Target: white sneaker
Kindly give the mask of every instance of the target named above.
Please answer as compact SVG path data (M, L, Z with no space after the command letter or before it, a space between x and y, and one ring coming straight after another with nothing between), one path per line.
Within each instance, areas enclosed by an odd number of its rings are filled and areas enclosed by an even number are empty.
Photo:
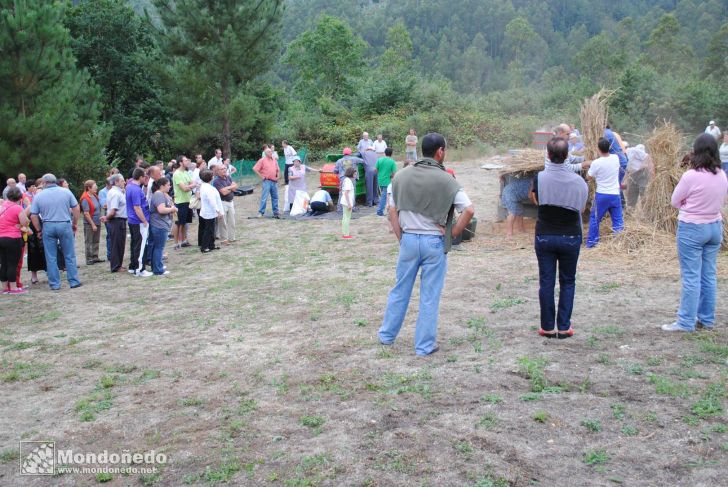
M145 277L149 277L153 275L154 274L148 271L144 270L139 272L138 273L137 271L136 276Z
M129 269L127 272L130 274L135 275L137 271L134 269Z
M170 273L170 271L165 270L163 273L163 275L169 275Z
M662 325L661 328L663 331L676 332L691 332L691 330L688 330L678 325L677 322L673 322L673 323Z

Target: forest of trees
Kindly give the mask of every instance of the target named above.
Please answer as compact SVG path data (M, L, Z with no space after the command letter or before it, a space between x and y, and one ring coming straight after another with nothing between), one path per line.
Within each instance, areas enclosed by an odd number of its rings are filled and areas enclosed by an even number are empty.
M646 133L657 119L671 119L688 134L702 130L710 118L728 126L728 97L724 96L728 73L728 0L249 0L76 0L72 2L37 0L0 0L0 173L11 174L21 169L36 175L49 169L76 180L99 175L109 163L127 166L137 153L154 160L221 147L235 159L254 157L264 142L285 138L318 154L356 141L361 130L384 134L398 149L408 128L442 131L453 145L503 148L528 144L530 132L564 120L576 122L579 102L602 87L616 90L610 104L610 120L622 133Z

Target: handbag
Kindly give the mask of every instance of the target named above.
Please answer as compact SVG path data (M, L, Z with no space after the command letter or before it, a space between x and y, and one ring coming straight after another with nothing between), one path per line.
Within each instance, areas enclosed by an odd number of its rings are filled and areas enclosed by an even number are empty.
M197 193L194 193L191 197L189 204L189 208L192 209L196 210L201 209L201 200Z

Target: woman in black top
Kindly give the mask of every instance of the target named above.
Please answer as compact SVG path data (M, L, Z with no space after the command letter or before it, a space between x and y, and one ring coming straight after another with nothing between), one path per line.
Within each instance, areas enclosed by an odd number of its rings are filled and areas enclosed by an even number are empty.
M582 238L581 215L588 197L588 187L583 179L563 164L569 154L567 142L559 138L553 138L547 143L548 159L544 170L535 176L530 198L539 206L534 245L539 267L540 335L549 338L567 338L573 336L571 317L575 292L575 277ZM554 290L558 266L560 290L557 315L554 301Z

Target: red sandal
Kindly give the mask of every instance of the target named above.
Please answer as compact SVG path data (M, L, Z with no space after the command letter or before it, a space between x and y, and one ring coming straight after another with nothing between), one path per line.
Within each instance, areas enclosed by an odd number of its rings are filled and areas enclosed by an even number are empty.
M567 330L563 331L559 330L557 334L558 335L558 339L564 339L572 337L574 335L574 331L571 327Z
M558 333L554 330L547 331L540 328L538 332L540 336L547 338L556 338Z

